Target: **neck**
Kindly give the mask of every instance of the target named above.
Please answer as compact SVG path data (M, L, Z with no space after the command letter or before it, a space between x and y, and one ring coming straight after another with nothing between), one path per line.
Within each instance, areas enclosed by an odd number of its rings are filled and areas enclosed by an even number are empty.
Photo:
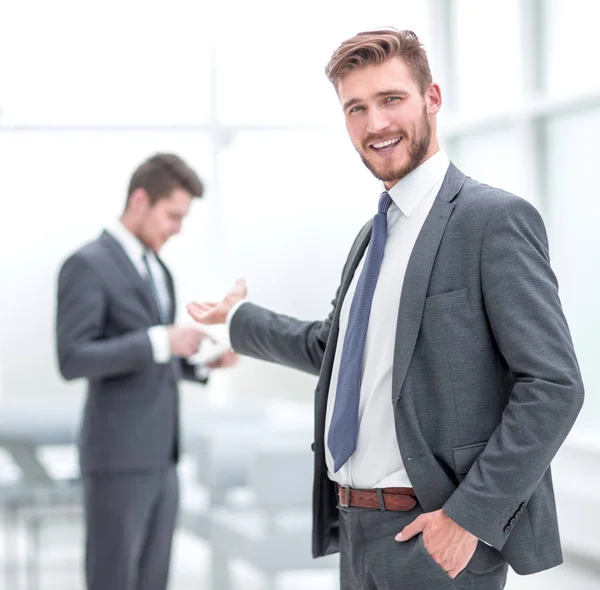
M425 157L421 163L422 163L430 158L437 153L441 149L438 141L437 137L433 136L432 140L427 153Z
M400 178L396 179L392 181L384 181L384 186L388 191L396 184L401 180L413 172L434 155L440 150L439 144L435 138L430 145L428 150L426 154L416 167L407 174Z
M123 213L119 219L123 226L125 226L131 233L137 237L136 224L134 224L132 219L126 214L128 213Z
M139 230L139 226L126 212L121 215L119 219L122 224L131 234L135 236L140 243L145 247L149 247L147 245L141 236Z

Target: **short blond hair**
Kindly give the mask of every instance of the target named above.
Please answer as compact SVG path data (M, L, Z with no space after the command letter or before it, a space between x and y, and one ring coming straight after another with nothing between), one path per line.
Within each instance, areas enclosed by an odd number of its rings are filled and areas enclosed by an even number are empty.
M343 42L333 54L325 70L328 79L337 87L337 83L347 74L354 69L374 64L380 64L393 57L401 57L410 69L422 95L432 81L432 77L426 52L416 34L409 30L399 30L392 28L385 28L366 32L362 32Z

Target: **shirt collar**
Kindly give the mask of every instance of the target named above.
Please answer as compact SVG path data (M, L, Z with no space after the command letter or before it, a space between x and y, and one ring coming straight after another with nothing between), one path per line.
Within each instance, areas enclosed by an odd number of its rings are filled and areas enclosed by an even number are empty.
M143 245L140 241L120 220L117 220L107 227L107 231L116 239L123 248L130 259L136 263L141 262L144 254L148 252L147 248Z
M446 173L450 163L447 155L444 150L440 150L395 184L388 192L396 205L406 217L410 216L420 202L438 182L442 180Z

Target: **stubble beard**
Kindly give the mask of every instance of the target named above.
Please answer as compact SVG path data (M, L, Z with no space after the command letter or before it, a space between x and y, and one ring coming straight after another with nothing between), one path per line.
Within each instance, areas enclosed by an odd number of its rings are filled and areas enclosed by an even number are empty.
M364 164L375 177L379 180L385 182L399 181L419 166L424 160L430 145L432 133L431 123L425 109L421 120L421 124L414 135L414 139L411 141L406 149L408 158L407 162L402 166L385 170L377 169L369 160L363 151L356 148ZM401 143L407 140L404 134ZM368 142L373 144L373 141Z

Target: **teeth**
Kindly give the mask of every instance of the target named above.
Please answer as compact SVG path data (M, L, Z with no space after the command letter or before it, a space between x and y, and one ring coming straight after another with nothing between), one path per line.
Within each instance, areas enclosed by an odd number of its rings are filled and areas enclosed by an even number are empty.
M372 144L372 147L379 149L395 144L399 142L401 138L396 138L377 143Z

